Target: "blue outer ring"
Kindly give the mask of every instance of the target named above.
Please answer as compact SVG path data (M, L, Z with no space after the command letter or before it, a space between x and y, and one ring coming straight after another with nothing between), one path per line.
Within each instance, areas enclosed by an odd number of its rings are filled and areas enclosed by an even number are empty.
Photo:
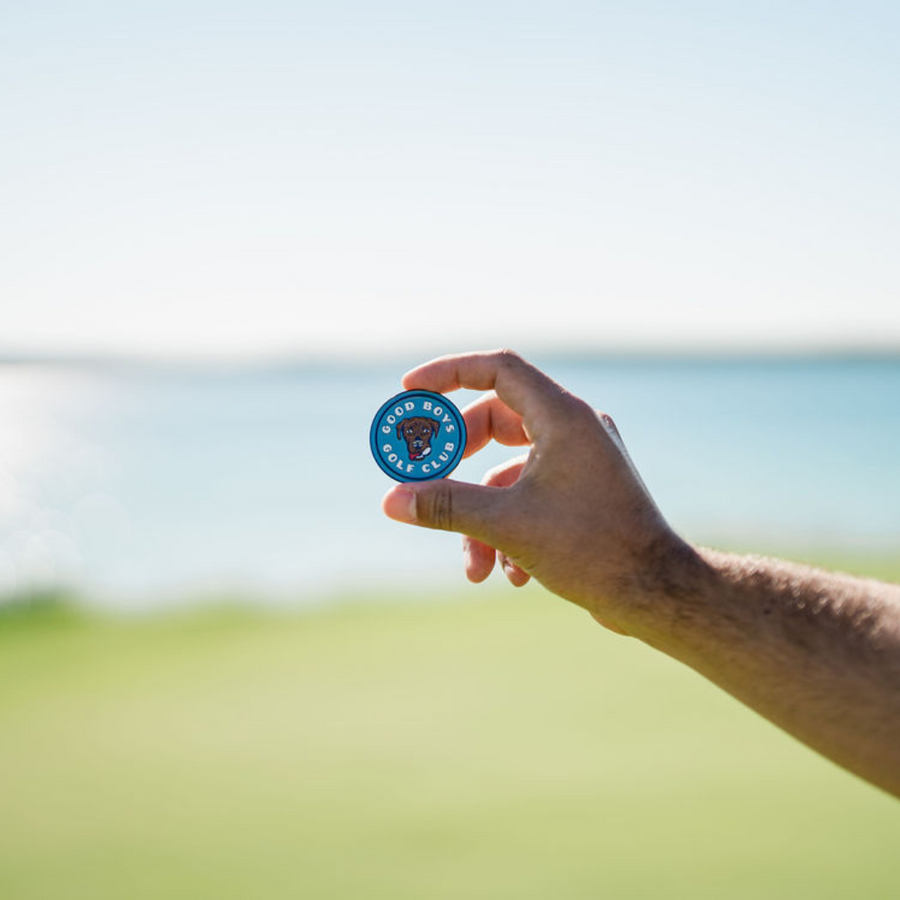
M385 474L399 482L414 482L438 480L447 476L456 468L463 457L467 440L467 432L464 419L460 411L446 396L439 393L422 390L411 390L402 392L392 397L381 406L373 419L370 429L370 449L377 464ZM458 430L459 438L458 446L452 459L445 463L441 475L430 474L416 477L396 471L382 458L378 449L377 430L382 415L392 406L411 397L426 398L439 403L454 419Z

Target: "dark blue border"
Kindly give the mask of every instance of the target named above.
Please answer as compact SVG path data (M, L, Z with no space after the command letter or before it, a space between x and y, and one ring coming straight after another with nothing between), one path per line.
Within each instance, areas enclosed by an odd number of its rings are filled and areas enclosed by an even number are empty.
M384 473L398 482L418 482L445 478L456 468L463 457L467 441L467 430L463 416L454 403L443 394L422 390L409 390L397 394L382 404L375 416L370 427L370 450L376 462ZM422 397L436 400L455 417L460 437L459 448L453 459L445 465L443 472L440 476L409 477L400 475L383 460L378 450L377 427L380 419L387 409L399 401L412 397Z

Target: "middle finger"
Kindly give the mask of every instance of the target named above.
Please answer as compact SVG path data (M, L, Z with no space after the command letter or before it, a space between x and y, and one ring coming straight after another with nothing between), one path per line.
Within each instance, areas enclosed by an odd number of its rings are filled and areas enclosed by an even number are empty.
M463 413L466 425L467 441L464 458L471 456L488 444L491 438L506 446L522 446L531 442L521 416L502 402L494 392L489 392L468 405Z

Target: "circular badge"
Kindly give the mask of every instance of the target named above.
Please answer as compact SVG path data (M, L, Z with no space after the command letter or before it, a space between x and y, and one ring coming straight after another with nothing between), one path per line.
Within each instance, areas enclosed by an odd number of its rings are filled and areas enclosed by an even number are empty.
M395 480L405 482L430 480L445 477L458 465L462 458L466 442L466 429L463 416L454 404L441 394L422 390L412 390L398 394L383 404L373 419L370 431L370 446L374 457L380 468Z

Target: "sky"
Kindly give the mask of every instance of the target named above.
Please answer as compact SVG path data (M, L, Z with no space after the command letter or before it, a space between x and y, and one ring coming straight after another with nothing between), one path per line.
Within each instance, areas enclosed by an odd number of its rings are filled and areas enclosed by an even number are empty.
M35 3L0 5L0 353L206 358L420 354L489 346L654 349L900 346L900 6L892 2L477 3L95 2Z

